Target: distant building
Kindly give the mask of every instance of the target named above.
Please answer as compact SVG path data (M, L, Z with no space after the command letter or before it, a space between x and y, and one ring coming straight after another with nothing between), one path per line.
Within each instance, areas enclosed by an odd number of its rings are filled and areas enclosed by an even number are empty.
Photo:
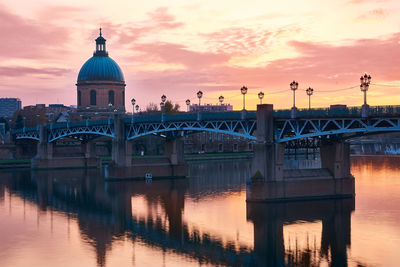
M15 112L21 109L21 100L17 98L0 98L0 117L9 118L11 118Z
M192 104L194 105L190 105L189 110L190 111L200 111L215 112L233 111L233 106L229 104L213 105L209 104L203 105Z

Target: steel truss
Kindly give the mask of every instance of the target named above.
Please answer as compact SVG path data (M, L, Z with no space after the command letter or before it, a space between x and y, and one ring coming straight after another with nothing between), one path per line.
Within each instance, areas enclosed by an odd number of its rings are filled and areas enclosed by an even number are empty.
M15 134L15 138L19 140L24 139L28 139L35 140L39 141L40 140L39 129L31 129L27 131L24 130Z
M175 121L159 122L141 122L130 124L127 134L127 140L131 140L139 137L151 134L155 134L174 131L207 131L230 135L237 136L252 140L256 140L256 137L251 134L255 131L256 122L255 118L250 120L220 120L198 121L181 121L173 122Z
M365 134L377 132L383 132L400 131L400 117L394 117L384 118L379 118L319 118L311 119L313 118L305 119L276 119L274 122L275 138L275 142L278 143L294 140L322 136L342 134L362 133Z
M107 136L113 138L114 138L114 129L113 124L106 124L100 125L102 124L98 125L90 125L70 127L66 126L66 128L56 128L54 129L50 128L49 130L49 134L48 141L49 143L54 141L63 137L77 135L96 135Z

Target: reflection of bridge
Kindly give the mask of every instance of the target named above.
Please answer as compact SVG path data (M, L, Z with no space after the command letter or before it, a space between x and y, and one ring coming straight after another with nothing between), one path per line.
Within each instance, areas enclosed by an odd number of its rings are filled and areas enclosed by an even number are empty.
M344 109L316 109L305 111L299 111L295 117L291 116L289 111L273 111L273 105L257 105L257 111L206 113L181 113L173 115L135 116L131 118L124 118L118 115L111 119L103 121L91 121L50 125L37 128L22 129L14 131L15 139L30 139L39 140L37 157L33 162L36 167L52 167L51 163L58 160L52 156L52 146L54 142L63 137L73 137L82 141L84 145L86 161L81 166L95 165L99 162L88 160L95 158L92 139L102 135L112 139L112 158L116 165L122 167L130 167L134 163L132 159L132 146L130 142L142 136L156 134L166 137L165 152L170 170L167 175L183 175L184 160L183 155L183 142L181 138L186 132L201 131L207 131L237 136L255 141L254 147L255 157L252 173L266 181L283 181L285 175L283 169L284 162L283 157L285 142L307 144L303 140L317 139L319 142L311 142L320 146L322 168L327 169L334 180L329 191L320 194L331 195L351 195L355 192L350 178L349 155L349 145L345 140L356 136L389 132L400 131L400 118L399 107L378 107L370 109L370 116L366 116L358 108ZM56 163L66 168L66 159ZM299 195L294 194L284 195L277 193L283 198ZM249 198L259 199L256 194ZM341 188L339 193L336 188Z
M149 185L143 182L115 183L105 184L95 170L76 170L72 171L37 172L37 173L21 172L8 173L9 178L2 177L1 183L20 196L37 204L43 210L49 208L67 213L77 219L82 238L95 248L98 266L105 266L107 250L111 250L115 237L127 236L134 242L138 239L151 246L188 256L201 262L222 265L239 265L278 266L288 262L289 254L285 255L282 231L284 224L291 224L298 220L307 221L322 221L321 255L331 261L334 266L345 266L347 261L346 247L350 245L350 214L354 207L352 200L338 200L319 202L298 202L294 204L256 204L252 203L247 205L247 219L254 223L254 248L243 246L236 246L229 242L224 245L217 233L204 232L200 229L193 229L182 219L187 191L194 187L189 183L198 183L197 179L191 180L164 180L156 181ZM132 196L143 196L146 200L148 209L153 209L156 204L163 208L160 214L148 213L144 216L136 216L132 211L137 204ZM225 181L233 171L228 163L226 173L217 179ZM203 195L208 190L206 185L202 190L188 194ZM198 171L199 175L203 176L209 172Z

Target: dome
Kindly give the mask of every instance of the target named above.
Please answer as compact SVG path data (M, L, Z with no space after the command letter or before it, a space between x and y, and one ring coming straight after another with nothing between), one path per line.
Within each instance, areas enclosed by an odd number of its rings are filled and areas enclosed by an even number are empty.
M105 81L120 82L124 83L124 77L122 72L120 68L116 62L108 56L108 52L106 50L106 39L102 36L101 27L100 30L99 37L95 40L96 44L96 49L93 55L93 57L87 60L80 70L77 81L79 82L94 81Z
M114 60L107 56L99 56L95 54L93 57L86 61L82 67L79 72L77 82L88 81L107 81L124 82L124 77L122 71L118 65Z

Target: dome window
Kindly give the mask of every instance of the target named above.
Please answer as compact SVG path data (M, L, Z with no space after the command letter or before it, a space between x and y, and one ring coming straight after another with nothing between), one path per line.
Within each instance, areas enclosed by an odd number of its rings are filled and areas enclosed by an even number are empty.
M96 104L96 92L95 90L91 90L90 93L90 105L91 105L95 106Z
M114 102L114 91L110 90L112 91L109 91L108 96L108 103L112 103L110 104L115 105Z

